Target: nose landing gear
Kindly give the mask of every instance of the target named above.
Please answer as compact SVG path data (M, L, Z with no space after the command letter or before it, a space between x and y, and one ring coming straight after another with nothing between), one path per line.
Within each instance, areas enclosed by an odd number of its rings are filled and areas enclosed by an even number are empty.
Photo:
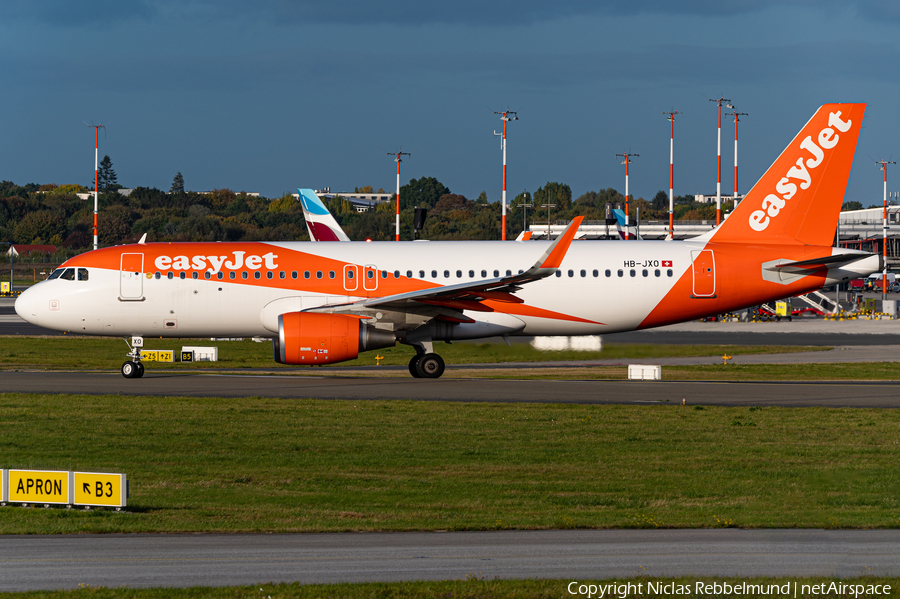
M130 351L126 356L132 359L123 363L121 367L121 373L126 378L141 378L144 374L145 369L141 361L141 348L143 345L143 337L132 337L132 343L128 344L127 338L125 341L128 346Z

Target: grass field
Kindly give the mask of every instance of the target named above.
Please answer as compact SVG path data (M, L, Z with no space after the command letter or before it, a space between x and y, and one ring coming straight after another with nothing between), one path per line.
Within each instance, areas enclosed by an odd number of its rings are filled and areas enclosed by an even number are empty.
M177 599L181 598L240 599L315 599L320 598L347 599L481 599L501 597L511 599L541 599L583 597L587 595L572 595L567 591L570 580L485 580L473 573L467 580L430 582L376 583L313 585L289 584L214 588L208 587L197 587L185 589L132 589L124 590L87 587L68 591L21 593L16 597L58 599L89 597L96 599L118 598L124 595L134 599ZM877 597L886 599L900 597L900 578L865 577L839 580L820 578L679 578L645 578L578 581L579 585L603 585L632 583L640 586L641 592L627 594L630 599L665 596L647 592L648 583L688 586L694 592L697 582L709 584L727 582L731 584L745 582L749 585L778 585L781 589L788 583L793 598L793 583L797 584L797 597L854 596L845 594L834 595L802 593L803 587L834 583L867 587L890 585L891 591L886 594L859 594L858 597ZM739 595L746 598L772 597L774 593L750 593ZM0 598L14 595L0 593ZM605 597L619 597L614 593ZM714 596L731 596L719 594Z
M132 486L128 512L0 507L0 532L4 533L439 530L629 527L900 527L900 443L897 439L900 412L893 410L803 408L737 408L686 406L637 406L494 404L392 401L324 401L311 399L143 397L0 394L0 466L127 473Z

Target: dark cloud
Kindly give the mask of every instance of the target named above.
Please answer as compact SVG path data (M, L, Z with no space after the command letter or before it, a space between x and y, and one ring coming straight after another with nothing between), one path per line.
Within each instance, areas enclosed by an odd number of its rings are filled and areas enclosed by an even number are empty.
M28 20L63 27L78 27L94 25L107 25L134 19L146 19L155 15L155 8L147 0L81 0L77 2L66 0L4 0L0 5L0 18L7 21Z

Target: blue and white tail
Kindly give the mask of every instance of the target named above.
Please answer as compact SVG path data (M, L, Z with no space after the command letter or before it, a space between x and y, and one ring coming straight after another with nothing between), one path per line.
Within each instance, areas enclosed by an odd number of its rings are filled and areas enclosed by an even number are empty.
M312 189L298 189L301 203L311 241L351 241L325 206Z

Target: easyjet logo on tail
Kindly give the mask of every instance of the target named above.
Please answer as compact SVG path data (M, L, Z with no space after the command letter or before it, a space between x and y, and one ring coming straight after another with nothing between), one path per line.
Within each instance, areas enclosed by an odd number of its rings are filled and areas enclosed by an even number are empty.
M779 181L775 187L777 194L771 193L763 199L761 209L752 212L749 216L749 225L754 231L761 232L769 226L771 219L776 218L787 203L796 194L798 187L803 190L808 189L812 182L812 175L811 170L819 166L824 159L826 150L831 150L839 143L840 137L839 133L846 133L852 125L852 120L841 121L841 111L829 113L828 125L818 133L817 141L813 141L812 136L807 136L800 145L801 149L811 154L811 158L803 156L799 157L796 162Z

